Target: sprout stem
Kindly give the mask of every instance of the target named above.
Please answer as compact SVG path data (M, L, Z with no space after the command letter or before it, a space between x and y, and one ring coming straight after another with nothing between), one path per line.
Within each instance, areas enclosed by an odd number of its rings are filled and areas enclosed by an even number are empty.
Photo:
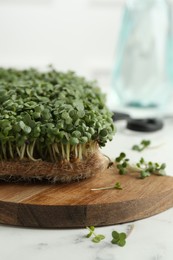
M65 155L64 145L62 144L61 143L62 156L64 160L66 158Z
M67 143L66 148L66 157L67 161L70 161L70 145L71 144Z
M115 185L113 186L104 187L98 188L94 188L90 190L93 191L106 190L115 189Z
M53 144L51 147L53 154L54 159L56 162L56 152Z
M52 149L50 148L52 148L49 144L48 149L50 157L50 159L53 163L54 159Z
M78 145L79 153L79 159L82 160L82 149L81 144Z
M46 147L41 143L39 143L36 138L32 143L26 144L25 142L22 146L18 146L14 143L10 141L9 142L5 144L1 143L1 156L2 160L7 160L8 157L14 159L18 158L21 160L25 158L25 157L33 161L39 160L35 158L45 158L49 161L56 162L54 161L62 160L66 160L70 162L72 160L71 159L75 158L81 160L86 157L95 152L98 148L97 144L93 141L82 144L71 145L70 143L65 144L61 143L54 143Z
M6 148L3 143L2 145L1 143L2 151L3 155L5 159L7 158L6 153Z
M34 146L35 148L36 139L35 141L34 139L33 144L30 145L30 154L33 158Z
M21 148L20 151L20 159L21 161L24 157L26 145L25 143Z
M33 157L30 153L29 145L26 146L26 151L29 158L30 159L33 161L38 161L34 158Z
M55 144L57 143L53 144L54 149L57 154L61 153L60 152L57 144Z
M12 150L11 142L8 142L9 146L9 150L11 158L14 159L13 148Z
M75 145L75 158L78 158L78 152L77 145Z
M19 147L16 147L16 150L19 157L20 157L20 152Z

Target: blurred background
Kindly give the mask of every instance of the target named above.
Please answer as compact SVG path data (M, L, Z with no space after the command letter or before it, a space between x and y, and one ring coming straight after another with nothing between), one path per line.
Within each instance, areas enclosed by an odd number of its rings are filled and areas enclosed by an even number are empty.
M48 64L52 64L56 69L65 71L68 70L75 70L78 74L83 75L91 79L97 79L102 90L110 95L112 86L112 74L115 66L118 48L118 42L125 4L125 0L0 0L0 66L25 68L23 67L33 67L45 69ZM140 0L141 3L149 0ZM118 102L115 97L114 102ZM170 0L169 3L173 2Z
M11 66L24 67L31 66L43 68L49 64L53 64L58 70L76 70L79 74L98 79L103 90L107 91L110 84L110 76L115 56L115 49L124 0L0 0L0 66Z

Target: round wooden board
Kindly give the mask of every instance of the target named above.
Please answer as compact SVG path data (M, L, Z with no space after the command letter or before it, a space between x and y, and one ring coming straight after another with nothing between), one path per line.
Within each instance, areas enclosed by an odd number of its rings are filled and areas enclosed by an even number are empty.
M4 183L0 183L0 223L22 226L31 227L58 228L70 228L83 227L92 225L97 226L103 226L110 225L132 221L148 217L161 212L173 206L173 177L164 176L152 176L142 180L138 178L135 174L125 176L121 176L115 173L113 169L109 169L104 173L86 180L70 184L28 184L20 183L16 184ZM92 188L104 187L114 185L116 181L121 183L123 190L118 190L114 189L110 190L91 191Z

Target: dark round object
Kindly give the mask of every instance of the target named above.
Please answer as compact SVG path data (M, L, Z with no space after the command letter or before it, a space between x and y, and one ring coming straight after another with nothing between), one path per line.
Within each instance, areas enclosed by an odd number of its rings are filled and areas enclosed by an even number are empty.
M113 121L124 120L130 119L130 115L126 113L118 112L113 112L113 117L112 115Z
M127 128L131 130L142 132L153 132L159 130L163 128L163 121L158 119L153 118L150 118L146 119L128 119L127 122Z

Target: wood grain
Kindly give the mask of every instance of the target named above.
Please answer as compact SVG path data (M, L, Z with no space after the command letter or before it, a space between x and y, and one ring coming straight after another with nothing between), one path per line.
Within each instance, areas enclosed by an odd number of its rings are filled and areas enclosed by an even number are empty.
M89 179L69 184L44 184L8 183L0 183L0 223L22 226L33 227L58 228L64 228L83 227L91 225L98 226L102 226L128 222L148 217L161 212L173 206L173 178L166 176L152 176L143 180L139 179L135 174L124 176L117 175L112 168L105 172ZM118 181L122 183L123 190L111 190L91 191L92 188L105 187L113 184Z

